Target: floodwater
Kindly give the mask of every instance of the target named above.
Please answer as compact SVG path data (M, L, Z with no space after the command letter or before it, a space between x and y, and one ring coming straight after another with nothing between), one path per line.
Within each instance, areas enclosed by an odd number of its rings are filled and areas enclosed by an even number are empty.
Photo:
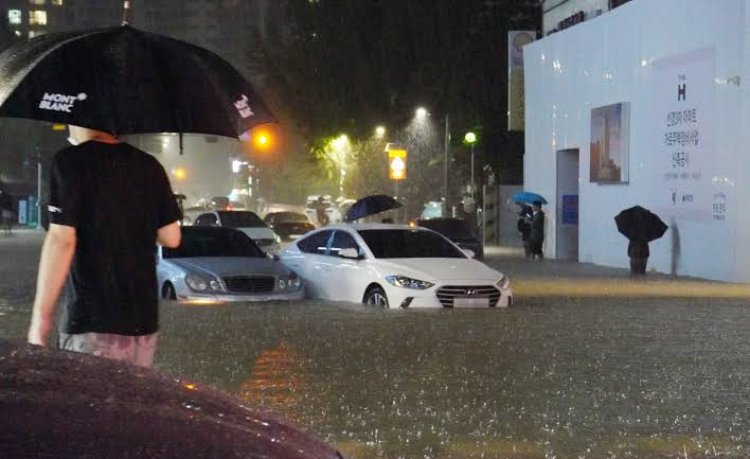
M352 458L730 458L750 458L750 312L746 298L665 298L581 295L562 298L549 295L526 297L517 294L518 305L506 310L378 310L359 305L315 302L186 306L172 303L162 307L162 332L156 367L161 371L223 389L254 405L264 406L323 438ZM32 285L16 286L3 291L0 303L0 338L19 340L25 335Z
M254 404L264 405L316 433L355 458L584 457L750 457L750 309L729 300L707 302L703 300L603 300L580 299L531 304L503 310L379 311L356 305L335 305L322 303L206 306L166 306L163 311L163 338L158 361L159 369L216 385Z

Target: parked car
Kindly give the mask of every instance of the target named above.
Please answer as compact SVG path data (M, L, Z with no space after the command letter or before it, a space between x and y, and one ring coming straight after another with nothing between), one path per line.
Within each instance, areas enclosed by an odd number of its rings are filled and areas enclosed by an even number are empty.
M160 247L158 251L157 275L160 297L166 300L191 301L195 302L210 301L241 301L294 300L304 298L300 277L296 273L265 253L242 231L229 228L192 226L182 228L182 241L179 247L173 249Z
M504 307L512 304L512 292L509 279L501 273L471 258L461 249L441 234L428 229L391 224L367 224L345 225L334 225L314 231L291 243L280 255L281 261L301 276L308 297L338 301L361 302L385 307Z
M316 228L310 221L308 217L304 214L296 212L273 212L265 215L264 222L280 236L283 242L288 242L296 239L308 232Z
M416 225L422 227L427 228L440 233L448 238L457 245L463 249L470 249L474 254L476 259L484 259L484 250L482 242L476 233L476 229L471 223L466 220L455 218L431 218L417 220Z
M234 228L246 233L263 251L271 253L276 253L280 250L281 238L262 221L258 215L251 211L206 211L196 217L193 224L195 226L216 226Z

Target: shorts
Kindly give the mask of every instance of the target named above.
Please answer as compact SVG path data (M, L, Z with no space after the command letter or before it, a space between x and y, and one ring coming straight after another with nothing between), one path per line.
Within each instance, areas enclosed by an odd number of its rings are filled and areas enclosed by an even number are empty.
M81 334L68 334L60 333L59 345L60 349L90 354L115 360L125 361L135 365L146 367L152 367L157 343L158 333L138 336L128 336L122 335L90 332Z

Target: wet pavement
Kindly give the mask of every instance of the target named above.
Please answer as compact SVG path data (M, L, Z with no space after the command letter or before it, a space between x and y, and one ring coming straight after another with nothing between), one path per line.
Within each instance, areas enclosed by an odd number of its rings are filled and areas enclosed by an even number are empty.
M381 311L354 304L326 304L319 302L183 306L169 303L162 308L162 332L156 367L160 371L214 386L282 415L333 444L352 458L547 458L651 457L655 458L750 457L750 383L750 289L746 286L651 274L645 280L630 280L627 270L553 261L531 262L522 259L518 250L489 249L487 263L503 270L512 280L517 304L506 310ZM24 336L32 295L40 239L33 233L0 240L0 338L19 340Z

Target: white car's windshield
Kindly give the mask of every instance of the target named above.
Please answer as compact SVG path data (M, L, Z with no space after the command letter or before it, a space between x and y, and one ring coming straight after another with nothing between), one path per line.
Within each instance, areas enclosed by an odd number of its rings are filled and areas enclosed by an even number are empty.
M182 227L182 241L179 247L172 249L166 247L162 249L163 258L223 257L251 257L264 258L264 254L249 237L240 231L223 228L203 227Z
M375 230L359 230L358 232L364 240L376 258L466 258L464 254L443 237L431 231L400 229L379 229Z

